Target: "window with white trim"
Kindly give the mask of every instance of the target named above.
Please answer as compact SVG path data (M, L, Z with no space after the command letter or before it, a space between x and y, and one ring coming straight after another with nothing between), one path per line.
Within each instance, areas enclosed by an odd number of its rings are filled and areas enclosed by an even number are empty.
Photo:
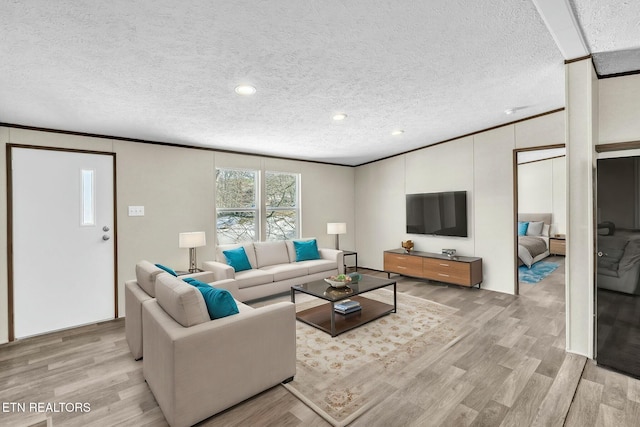
M216 220L217 240L218 244L225 244L243 241L255 241L258 234L259 215L258 204L258 171L252 170L230 169L216 169Z
M299 186L300 178L299 174L284 172L217 168L216 173L216 224L218 245L246 241L269 241L290 239L298 237L300 220Z
M298 237L299 211L298 178L299 174L266 171L265 176L266 218L266 240L283 240L292 239Z

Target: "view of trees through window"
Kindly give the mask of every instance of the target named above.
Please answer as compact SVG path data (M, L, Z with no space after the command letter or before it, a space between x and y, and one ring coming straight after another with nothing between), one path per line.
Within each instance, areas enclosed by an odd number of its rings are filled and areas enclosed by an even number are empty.
M268 240L279 240L297 238L299 217L298 196L298 174L275 172L264 172L264 193L263 197L265 210L261 211L259 203L260 197L259 172L254 170L224 169L216 169L216 196L217 218L216 223L218 244L260 240L259 232L261 224L261 212L265 212L265 217L261 227L265 227L264 237Z
M282 240L291 239L297 237L297 227L298 213L297 208L298 202L297 181L297 175L288 173L266 172L265 177L266 213L266 240Z

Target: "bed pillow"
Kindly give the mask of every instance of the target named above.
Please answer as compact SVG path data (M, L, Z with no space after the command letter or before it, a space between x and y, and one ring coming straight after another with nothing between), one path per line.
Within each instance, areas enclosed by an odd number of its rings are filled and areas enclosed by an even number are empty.
M526 235L529 236L538 236L542 235L543 225L544 227L544 222L542 221L533 221L528 223L528 226L526 231Z
M527 222L518 222L518 236L525 236L527 232L527 230L529 223Z

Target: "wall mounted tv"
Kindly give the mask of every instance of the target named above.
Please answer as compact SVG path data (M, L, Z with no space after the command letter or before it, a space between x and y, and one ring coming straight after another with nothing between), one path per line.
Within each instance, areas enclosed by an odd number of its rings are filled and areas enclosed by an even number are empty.
M448 192L413 194L406 194L406 232L409 234L423 234L445 236L449 236L468 237L467 224L467 212L466 191L454 191Z

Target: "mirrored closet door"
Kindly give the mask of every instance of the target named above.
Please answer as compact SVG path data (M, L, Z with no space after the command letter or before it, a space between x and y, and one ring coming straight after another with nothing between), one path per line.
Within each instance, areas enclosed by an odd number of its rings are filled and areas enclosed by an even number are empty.
M596 219L597 223L596 303L597 310L596 343L596 359L597 363L631 375L640 378L640 157L619 157L617 158L598 158L597 165Z

